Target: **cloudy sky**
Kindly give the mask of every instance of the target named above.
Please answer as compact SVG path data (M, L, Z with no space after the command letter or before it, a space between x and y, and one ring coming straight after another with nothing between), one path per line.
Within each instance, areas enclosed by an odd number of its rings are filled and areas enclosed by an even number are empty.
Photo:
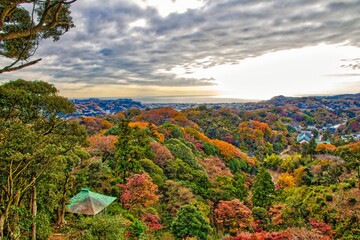
M181 100L186 98L196 102L206 98L218 99L223 98L256 99L268 99L275 95L298 96L360 92L360 0L279 0L275 1L244 0L79 0L71 6L76 27L63 36L59 42L42 41L34 58L43 58L40 64L18 71L0 75L0 82L20 78L31 80L43 80L55 84L62 95L72 98L89 97L125 97L155 99L171 97Z

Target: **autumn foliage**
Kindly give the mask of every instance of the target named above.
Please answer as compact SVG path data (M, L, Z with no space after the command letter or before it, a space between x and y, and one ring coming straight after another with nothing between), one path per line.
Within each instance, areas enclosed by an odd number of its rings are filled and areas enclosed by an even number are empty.
M309 221L312 227L316 229L321 233L332 238L333 234L334 236L334 232L331 227L331 226L325 223L314 218L310 218Z
M137 128L142 129L149 128L150 131L152 135L156 138L161 142L164 142L164 136L163 134L158 132L158 127L155 125L148 122L142 121L136 121L134 122L129 122L129 126L132 128Z
M193 136L195 139L205 142L212 143L212 140L202 133L197 130L197 129L191 127L187 127L183 129L185 130L184 131L189 134Z
M316 232L307 230L308 229L293 228L289 228L287 229L282 231L276 232L270 232L250 233L246 232L232 238L228 238L225 240L293 240L304 239L323 240L327 240L331 239L327 236L324 236Z
M251 120L253 121L242 122L239 126L239 130L240 140L243 141L254 141L263 144L266 142L264 141L270 141L273 136L273 132L267 123L260 122L255 120Z
M155 230L161 230L163 227L161 223L159 222L161 221L160 217L154 214L148 213L147 213L143 215L141 219L150 229Z
M127 179L127 183L124 185L119 185L122 189L122 193L120 199L124 207L128 209L134 207L146 208L155 203L159 200L158 189L157 185L153 183L151 178L146 172L141 174L135 174Z
M315 151L321 153L329 153L333 152L337 149L336 146L335 146L331 144L318 144L316 147Z
M97 133L103 129L104 129L102 123L103 119L94 117L90 117L84 116L82 119L81 123L85 126L88 133L92 135L93 134Z
M197 125L193 122L186 118L183 114L178 111L177 111L170 107L164 107L162 108L152 109L150 110L141 112L136 118L137 121L145 121L154 123L156 125L160 125L164 123L172 123L177 124L181 126L193 126L197 127Z
M103 130L104 129L108 129L112 127L113 126L115 125L107 120L103 119L100 124Z
M236 234L242 231L249 230L252 222L252 213L250 209L237 199L229 201L220 201L215 210L214 209L215 215L215 221L218 228L224 231L232 234Z
M136 128L143 129L148 127L148 122L129 122L129 126L133 128Z
M254 160L250 158L244 153L239 149L233 145L224 141L220 140L213 140L212 143L219 149L225 160L229 160L233 158L239 158L251 164L252 165L254 164Z
M154 154L154 158L153 160L156 164L160 166L164 166L166 164L166 160L170 159L174 159L174 157L170 151L167 147L157 142L150 142L150 146L151 150Z
M281 189L293 187L296 185L296 181L294 177L290 174L286 172L284 173L282 173L278 178L276 182L276 187L277 189Z
M269 215L271 222L274 226L276 226L280 225L284 223L284 211L287 205L280 203L269 209Z
M90 147L89 145L88 150L90 153L102 155L104 161L110 155L111 155L115 153L115 142L116 144L118 138L117 136L109 135L107 136L95 135L90 137L89 136Z
M209 157L204 159L200 161L200 163L206 170L209 176L210 181L212 181L213 182L217 177L224 176L232 177L233 175L228 167L226 167L224 162L218 157L212 156Z

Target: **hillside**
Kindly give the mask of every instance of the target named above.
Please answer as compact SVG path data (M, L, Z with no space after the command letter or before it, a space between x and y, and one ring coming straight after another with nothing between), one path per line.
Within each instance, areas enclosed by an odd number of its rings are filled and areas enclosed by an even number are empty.
M360 196L358 181L359 151L360 142L342 141L339 132L331 132L326 128L317 127L311 131L318 137L325 135L332 141L326 144L313 142L301 144L297 141L298 132L293 126L300 123L305 130L309 123L325 124L345 120L343 115L337 116L329 110L321 109L305 112L297 107L281 106L249 111L228 108L214 109L202 106L181 111L177 111L169 107L136 111L132 116L129 124L135 132L147 135L150 148L146 149L147 142L142 147L147 152L146 159L140 160L140 171L149 175L152 181L157 187L153 194L158 194L158 202L151 204L152 213L156 208L156 215L161 223L162 233L172 231L176 238L177 227L190 231L185 223L181 223L180 217L183 213L190 222L192 214L183 212L186 206L195 206L201 214L209 219L204 222L213 229L207 233L214 239L324 239L343 238L356 239L359 234L357 227ZM122 136L116 125L91 137L91 154L101 160L104 156L97 139L106 139L110 137ZM140 219L142 214L146 214L146 207L131 203L125 209ZM358 121L358 117L349 119L344 126L349 126L349 122ZM109 161L116 161L116 147L112 146L114 159ZM123 206L128 201L121 197ZM198 239L206 239L197 234ZM110 188L104 192L113 192ZM158 231L153 229L151 235ZM99 191L105 190L102 186Z
M262 106L253 110L226 107L216 108L199 106L178 111L170 106L145 110L142 104L127 99L114 101L90 100L75 102L84 112L70 118L61 118L72 111L72 103L57 95L55 89L47 83L18 80L1 86L0 91L2 95L0 147L1 167L1 216L4 220L1 230L3 235L9 238L29 238L35 232L38 239L94 239L286 239L359 239L360 181L360 134L358 109L352 110L359 103L350 96L341 97L342 103L349 101L349 108L338 112L325 106L301 108L291 104ZM93 196L100 194L112 196L114 201L104 210L93 216L66 212L70 199L81 191L92 192ZM305 100L308 106L325 101L314 98ZM102 113L92 117L87 113L94 107ZM281 97L271 101L295 101ZM125 109L118 113L116 104ZM78 211L85 207L79 204Z

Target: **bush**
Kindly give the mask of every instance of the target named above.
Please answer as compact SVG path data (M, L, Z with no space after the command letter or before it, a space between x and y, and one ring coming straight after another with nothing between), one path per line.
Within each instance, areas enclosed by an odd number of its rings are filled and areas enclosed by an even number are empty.
M283 163L283 159L279 156L275 154L271 154L273 155L267 156L264 160L264 164L265 168L275 170L277 170L279 166Z
M241 171L245 172L250 173L251 169L251 168L250 164L238 158L233 158L226 162L226 166L230 168L231 172L234 174Z
M174 157L182 160L188 164L190 166L195 169L204 171L204 169L199 163L193 149L185 144L181 141L177 139L171 139L166 142L165 146L169 149Z
M352 197L351 196L348 200L349 204L351 205L355 205L357 201L356 198Z
M171 229L173 233L177 239L185 239L189 237L195 237L199 240L203 240L207 239L208 234L210 233L211 229L209 221L195 206L191 205L186 205L181 208L179 213L176 219L172 223Z
M333 199L332 195L325 195L325 200L330 202L330 201L334 200Z
M265 208L259 207L254 207L252 210L253 215L255 220L259 219L260 220L264 219L265 217L266 219L267 214L267 210Z
M218 156L220 155L220 151L213 145L209 143L205 142L203 142L202 147L203 145L203 149L206 155L211 156Z
M352 188L352 185L349 183L345 182L341 184L342 189L344 190L348 190Z
M146 239L145 232L145 226L140 220L136 219L135 219L128 228L128 231L127 236L128 234L131 239Z
M143 169L149 174L152 179L152 180L156 185L161 186L163 185L165 180L165 176L163 172L163 169L161 168L152 161L148 159L143 159L139 161Z
M356 179L354 178L349 178L344 181L344 182L348 183L351 187L351 188L355 187L356 183Z
M77 236L81 239L89 240L98 239L110 239L108 240L117 239L121 239L124 237L128 220L125 219L120 215L113 216L105 214L101 214L93 217L86 217L80 220L76 225L77 228L83 230L81 236Z

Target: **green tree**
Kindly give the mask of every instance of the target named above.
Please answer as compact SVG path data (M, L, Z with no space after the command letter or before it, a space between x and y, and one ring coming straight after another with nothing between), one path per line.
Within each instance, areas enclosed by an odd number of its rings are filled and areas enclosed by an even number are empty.
M188 164L188 165L194 169L200 170L204 170L204 169L199 163L195 154L196 154L196 150L195 149L193 150L182 141L178 139L172 138L167 141L166 142L165 146L169 149L174 157L182 160Z
M208 176L204 172L196 170L192 168L185 162L180 159L173 160L169 160L166 165L164 170L167 177L171 179L182 181L186 186L191 188L195 193L200 195L205 198L209 197L208 196L208 190L211 186Z
M275 154L271 154L270 156L265 157L264 162L264 166L269 169L276 170L277 170L280 165L282 164L283 160L280 156Z
M16 239L20 234L19 222L30 215L33 220L32 229L32 239L36 238L36 231L35 221L37 214L37 188L45 188L53 183L40 180L49 175L55 168L61 175L68 170L64 167L59 169L58 166L66 166L66 156L72 156L77 147L85 144L87 136L84 128L79 126L75 121L67 121L62 118L65 114L71 113L74 109L72 103L66 99L57 95L57 91L54 86L44 82L29 82L23 80L19 80L6 83L0 86L0 184L0 231L1 237L6 235Z
M53 188L49 188L45 189L45 192L49 191L53 191L56 195L55 199L56 203L55 205L56 207L56 222L57 226L61 226L66 224L65 217L66 205L70 196L72 188L78 176L78 169L83 161L91 157L85 150L79 149L75 149L74 153L63 158L62 164L59 168L59 172L63 172L65 174L55 174L55 176L50 175L46 180L51 181L55 183Z
M308 144L304 144L302 148L302 154L303 156L307 155L311 155L309 156L314 157L317 144L316 145L315 137L313 137Z
M208 234L210 233L211 229L209 221L195 206L191 205L186 205L181 208L177 217L172 223L171 228L173 232L177 239L185 239L188 237L195 237L200 240L207 239Z
M274 183L272 182L271 175L267 172L265 168L261 168L255 178L254 183L252 187L252 201L254 206L256 206L266 208L270 206L272 202L275 186L274 188Z
M35 52L41 40L43 39L52 38L55 42L62 35L74 26L70 13L70 5L77 0L46 0L42 1L30 0L2 0L0 6L0 55L5 58L12 59L12 63L0 69L0 73L14 71L35 64L42 59L33 60L35 61L26 62ZM25 4L32 4L32 8L30 9L24 7Z
M247 198L248 194L248 189L245 185L245 176L239 173L234 174L234 175L232 183L235 189L236 189L235 193L235 197L243 201Z
M129 125L129 119L122 119L119 124L118 129L118 140L116 144L116 150L114 158L115 164L115 176L118 177L120 182L125 182L125 179L131 175L131 173L137 173L140 171L141 167L139 160L146 158L149 153L150 155L150 143L149 139L144 130L136 129L132 129Z

